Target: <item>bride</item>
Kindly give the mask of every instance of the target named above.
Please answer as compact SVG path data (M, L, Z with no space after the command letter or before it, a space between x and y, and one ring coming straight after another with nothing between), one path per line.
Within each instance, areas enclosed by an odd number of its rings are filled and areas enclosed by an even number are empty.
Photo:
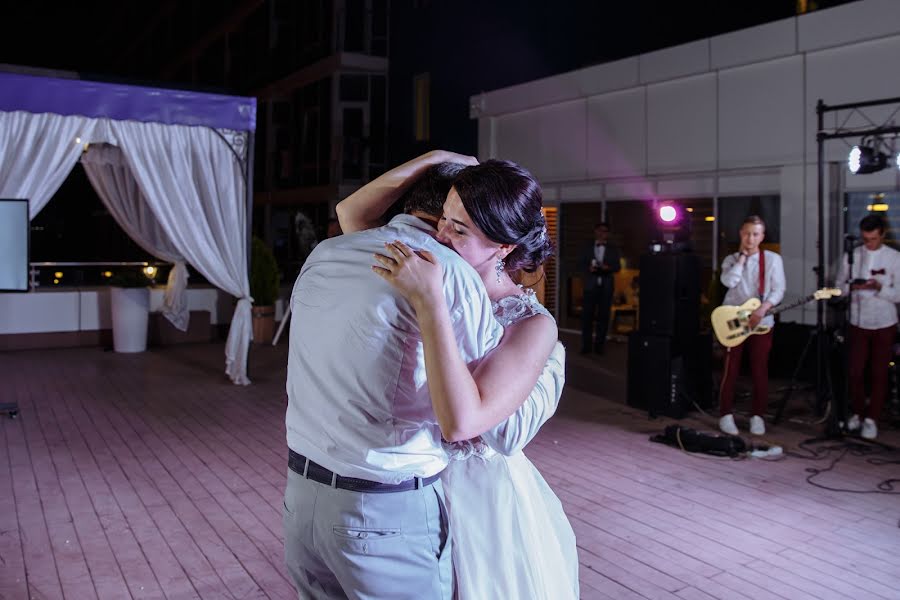
M536 270L553 251L541 210L541 188L528 172L511 162L493 160L480 164L468 157L439 152L426 154L382 176L380 184L346 198L337 209L345 233L376 225L410 178L441 159L471 164L458 174L445 202L436 238L453 249L480 274L504 333L501 343L471 374L457 349L442 288L442 267L429 252L418 253L399 241L387 245L373 270L397 288L414 307L423 339L427 379L433 407L452 460L441 476L446 493L453 540L452 555L457 597L463 600L494 598L578 599L578 564L574 534L557 497L522 450L556 409L564 378L564 355L554 319L531 292L515 284L509 273Z

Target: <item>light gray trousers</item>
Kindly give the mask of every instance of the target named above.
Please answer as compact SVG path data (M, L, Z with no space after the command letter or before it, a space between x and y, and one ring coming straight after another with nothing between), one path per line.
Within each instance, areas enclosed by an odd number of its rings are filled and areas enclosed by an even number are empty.
M440 480L419 490L391 493L362 493L339 489L306 479L288 468L284 505L285 554L287 567L302 600L339 599L368 600L382 599L451 600L452 590L451 547L449 523Z

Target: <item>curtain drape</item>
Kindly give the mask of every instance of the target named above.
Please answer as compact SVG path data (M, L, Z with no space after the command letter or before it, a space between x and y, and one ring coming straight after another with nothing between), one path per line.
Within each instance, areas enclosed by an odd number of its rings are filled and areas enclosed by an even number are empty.
M225 348L227 374L236 384L248 384L246 366L252 330L248 267L247 222L244 180L236 159L228 145L209 128L116 121L110 123L110 128L152 212L178 252L210 282L238 299Z
M93 144L80 159L90 182L115 220L130 237L147 252L162 260L174 263L174 268L170 271L162 309L162 314L179 330L186 331L189 323L189 313L186 296L188 273L184 258L176 249L150 209L119 148L106 144Z
M82 154L85 144L109 143L118 147L149 209L174 250L172 256L180 256L200 272L211 283L238 299L225 348L226 373L235 384L250 384L246 371L249 346L252 335L248 264L246 188L240 165L226 141L209 128L31 113L0 111L0 197L30 198L30 217L34 218L58 189ZM175 268L171 276L166 303L178 310L178 289L186 284L187 268ZM146 214L138 212L137 223L146 222Z
M0 112L0 198L28 198L30 218L34 218L49 201L69 174L81 155L84 143L89 140L96 125L96 120L73 116L63 116L51 114L38 114L16 111L12 112Z

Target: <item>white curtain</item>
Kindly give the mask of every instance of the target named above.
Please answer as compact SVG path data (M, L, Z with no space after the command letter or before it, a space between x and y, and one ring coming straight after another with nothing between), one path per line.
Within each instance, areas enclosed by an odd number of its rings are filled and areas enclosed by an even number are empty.
M245 185L238 162L226 142L209 128L31 113L0 111L0 197L30 198L30 218L38 214L61 185L83 152L84 143L108 143L118 146L149 208L177 255L196 268L210 282L238 299L225 348L227 374L235 384L250 384L245 370L252 333L248 270L247 217ZM175 269L176 281L167 292L170 305L177 305L176 291L179 285L186 285L186 269Z
M32 220L48 202L72 170L83 151L83 144L89 140L96 125L96 120L80 117L49 114L38 114L17 111L13 112L0 112L0 198L28 198L30 216Z
M238 299L225 348L227 374L236 384L248 384L246 366L252 330L248 267L247 220L245 185L237 160L224 140L208 128L125 121L114 121L109 126L152 212L178 252L210 282Z
M89 180L114 219L131 238L148 253L162 260L174 263L174 267L170 272L161 313L179 330L186 331L189 323L189 313L186 296L188 273L184 258L174 246L149 207L119 148L106 144L93 144L82 157L81 161Z

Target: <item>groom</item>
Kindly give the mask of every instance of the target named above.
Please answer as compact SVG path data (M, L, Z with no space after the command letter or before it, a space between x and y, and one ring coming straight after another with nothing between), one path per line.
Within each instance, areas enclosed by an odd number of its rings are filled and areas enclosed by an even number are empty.
M443 203L460 166L445 163L432 165L406 194L405 212L384 226L322 241L309 256L294 286L287 380L288 405L286 418L289 466L284 502L284 522L287 567L301 598L451 598L450 531L439 474L448 462L428 393L421 337L413 308L371 270L372 255L394 240L434 253L444 268L443 286L460 352L471 365L497 345L503 332L492 316L491 305L478 274L455 253L433 239ZM403 165L368 184L359 193L403 180ZM435 164L454 156L438 151L432 154Z

